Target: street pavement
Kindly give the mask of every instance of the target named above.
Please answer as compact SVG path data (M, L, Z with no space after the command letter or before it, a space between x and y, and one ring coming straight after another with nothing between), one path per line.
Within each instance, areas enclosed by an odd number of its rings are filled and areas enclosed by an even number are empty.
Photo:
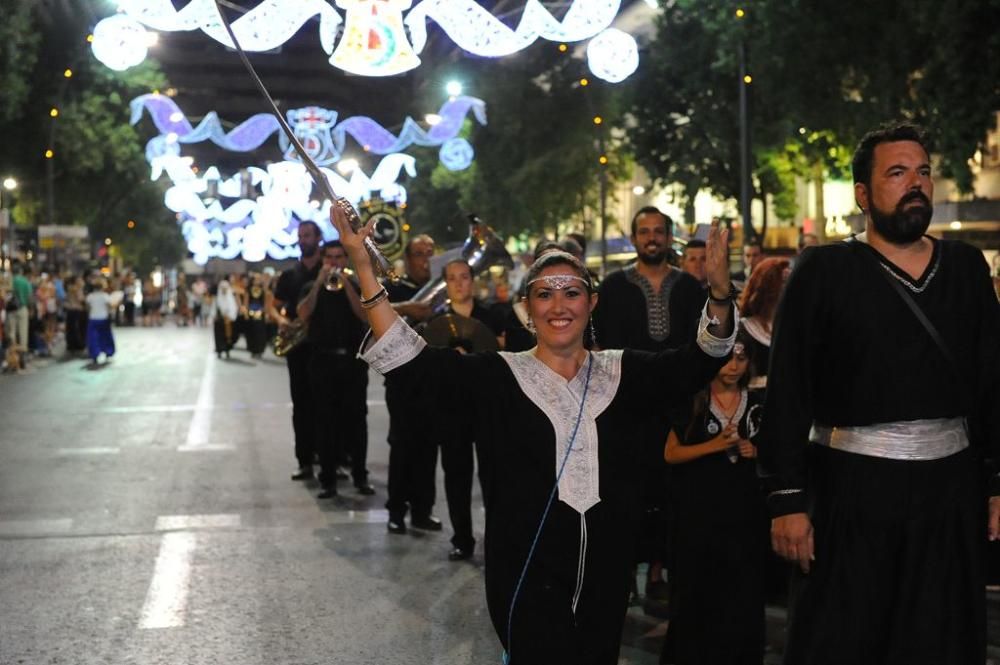
M440 476L436 514L446 522L444 532L389 535L386 530L387 419L381 378L373 376L369 395L370 468L377 495L362 498L344 481L340 499L318 500L318 486L289 480L294 464L287 377L284 361L268 354L259 362L240 349L227 361L214 357L211 329L167 326L160 328L116 328L117 353L108 367L89 371L84 360L52 360L23 375L0 375L0 649L0 663L190 665L205 663L315 665L500 663L500 648L485 609L481 550L472 562L447 562L450 533ZM624 637L621 663L655 664L664 626L635 609ZM482 512L477 487L473 514L481 544Z
M386 532L387 415L381 378L373 374L369 387L369 467L377 495L360 497L345 480L337 500L319 500L317 484L290 481L294 463L287 376L284 361L269 354L256 361L242 348L228 361L214 357L211 329L168 326L115 329L118 352L109 366L89 371L83 359L39 361L28 375L0 375L0 659L0 664L274 665L422 665L499 664L501 651L485 609L481 550L471 562L447 562L449 528L440 471L436 514L446 522L444 532L391 535ZM620 665L655 665L667 624L631 607L623 636ZM768 665L779 662L785 611L768 607ZM477 486L473 502L478 541L482 542L483 515ZM995 601L991 605L991 643L1000 634Z

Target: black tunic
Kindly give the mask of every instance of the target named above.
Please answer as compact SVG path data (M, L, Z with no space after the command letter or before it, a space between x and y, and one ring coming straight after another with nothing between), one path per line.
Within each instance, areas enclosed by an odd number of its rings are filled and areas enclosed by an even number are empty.
M765 507L753 460L740 457L733 464L725 451L672 466L672 495L675 510L674 533L674 556L671 570L670 623L665 652L667 662L679 665L750 665L762 662L764 643L764 568L768 547L768 527ZM690 412L676 418L673 430L684 446L702 443L717 436L729 422L711 409L697 417L692 428ZM762 406L760 393L743 390L740 406L734 417L741 438L753 441L760 429Z
M856 241L805 250L791 275L776 317L768 380L765 424L759 451L773 515L808 512L814 530L815 556L808 575L797 574L794 582L785 657L788 664L885 663L915 665L960 665L985 661L986 625L984 557L986 508L981 456L1000 442L998 389L1000 310L982 253L965 243L937 240L926 273L914 280L867 245ZM936 460L909 461L852 453L806 443L812 421L829 426L860 426L891 422L969 417L972 447ZM901 297L886 280L886 270L903 283L958 359L957 373Z
M318 262L312 269L306 268L303 263L297 262L294 267L281 273L274 290L274 298L282 302L285 312L285 316L290 320L298 319L297 305L303 294L303 288L307 283L316 279L322 264Z
M620 380L614 393L604 373L593 380L587 400L605 398L611 400L595 419L600 501L585 511L585 528L579 512L558 500L553 504L514 610L511 646L507 639L508 619L513 593L556 478L556 431L548 416L576 421L578 398L540 406L525 394L508 362L534 365L533 380L543 385L540 395L567 395L568 383L530 354L462 354L450 349L424 348L415 358L387 374L387 382L422 408L426 422L464 417L474 429L483 467L484 499L487 508L485 553L487 603L497 634L506 648L513 646L511 664L567 662L612 665L617 662L620 636L629 593L629 577L637 513L636 473L640 457L635 435L646 413L682 402L711 379L724 362L691 345L682 350L655 354L629 351L602 351L597 367L614 365L613 355L620 354ZM573 384L581 387L587 363ZM582 578L580 572L581 549L585 552ZM579 596L575 615L572 608L576 592Z
M1000 312L987 265L980 251L958 241L934 240L934 254L923 277L915 281L864 243L838 243L805 250L788 280L775 320L769 370L764 444L761 449L761 463L772 491L806 488L806 441L813 421L829 426L861 426L887 422L967 416L975 421L974 443L988 447L991 453L1000 447ZM869 251L920 292L910 292L948 344L960 364L961 378L956 377L946 358L900 297L878 272L881 268L860 253ZM785 493L768 499L775 515L805 511L806 496ZM975 398L965 397L974 390Z
M610 274L600 285L598 305L593 316L599 347L603 349L629 349L655 351L681 347L694 339L700 313L706 301L706 294L694 277L675 268L664 278L659 293L655 293L647 280L641 276L634 265Z

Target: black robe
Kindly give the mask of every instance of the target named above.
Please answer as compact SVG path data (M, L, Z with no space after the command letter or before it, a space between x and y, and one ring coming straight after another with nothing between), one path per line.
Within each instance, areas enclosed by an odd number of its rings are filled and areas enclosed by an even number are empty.
M794 581L786 662L796 665L858 663L961 664L985 661L984 546L986 494L983 485L982 455L1000 445L1000 343L1000 309L982 252L962 242L939 240L924 274L915 280L859 240L805 250L792 272L775 320L760 461L770 493L767 501L774 516L808 511L814 528L815 556L810 573ZM972 446L958 453L931 461L906 461L846 452L807 443L811 423L846 427L905 421L966 417L970 421ZM903 283L957 357L957 372L886 278L886 273Z
M768 526L765 506L753 460L736 456L736 462L731 462L728 450L672 466L672 496L674 504L674 554L671 570L670 622L662 662L678 665L750 665L762 663L764 648L765 568L768 550ZM692 421L689 408L684 416L675 416L673 430L683 445L699 444L717 437L728 421L712 408ZM762 392L743 389L739 407L733 418L741 438L754 441L760 428L762 413Z
M581 392L588 363L569 384L528 352L463 355L453 350L427 347L402 359L408 361L387 373L387 385L404 394L425 413L425 422L448 421L459 415L472 425L482 461L486 515L485 554L487 603L495 629L504 647L511 650L511 665L565 663L615 665L630 587L631 551L638 514L636 478L641 455L636 438L646 414L683 402L710 380L725 361L691 345L682 350L654 354L629 351L605 351L593 353L594 372L585 402L590 409L606 404L593 421L585 413L576 442L593 441L596 451L599 500L582 514L559 499L553 503L516 603L508 644L508 619L515 590L556 478L556 423L576 422L580 402L569 387ZM379 370L386 355L398 354L391 331L364 355ZM525 390L511 367L529 368ZM585 457L570 455L569 467Z

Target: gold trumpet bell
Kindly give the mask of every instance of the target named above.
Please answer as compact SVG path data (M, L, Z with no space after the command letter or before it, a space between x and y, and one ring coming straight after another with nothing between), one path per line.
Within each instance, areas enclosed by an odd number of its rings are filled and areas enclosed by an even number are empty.
M350 278L354 276L354 272L348 268L341 270L334 270L330 273L324 286L327 291L335 292L343 290L344 286L344 279Z

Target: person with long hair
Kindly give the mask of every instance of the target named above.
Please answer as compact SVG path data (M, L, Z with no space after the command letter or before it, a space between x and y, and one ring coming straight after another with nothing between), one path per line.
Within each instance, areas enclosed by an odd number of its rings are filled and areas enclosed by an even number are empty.
M377 280L362 240L373 232L374 220L355 232L339 204L331 207L331 218L356 269L372 333L362 355L394 387L420 407L431 427L447 418L462 418L474 432L483 467L484 500L486 507L485 568L487 606L510 665L573 663L577 665L615 665L627 606L638 513L637 478L642 457L636 438L649 412L686 400L716 374L731 350L738 316L733 307L726 260L728 232L714 228L707 244L711 295L703 310L696 342L678 350L656 353L625 350L591 351L584 346L597 296L585 266L564 251L551 251L534 263L525 281L526 305L538 344L527 352L462 353L455 349L429 347L397 314Z
M756 449L753 440L761 428L762 395L749 389L752 339L743 327L737 335L732 356L706 388L694 397L692 408L676 416L663 453L668 464L674 465L672 477L672 498L675 509L670 621L662 662L678 665L750 665L762 663L764 646L765 564L768 551L768 518L755 467Z
M752 377L751 389L766 389L767 373L771 342L772 328L778 304L791 263L785 258L768 258L760 261L753 270L739 299L738 303L744 327L751 338L748 343L752 346Z

